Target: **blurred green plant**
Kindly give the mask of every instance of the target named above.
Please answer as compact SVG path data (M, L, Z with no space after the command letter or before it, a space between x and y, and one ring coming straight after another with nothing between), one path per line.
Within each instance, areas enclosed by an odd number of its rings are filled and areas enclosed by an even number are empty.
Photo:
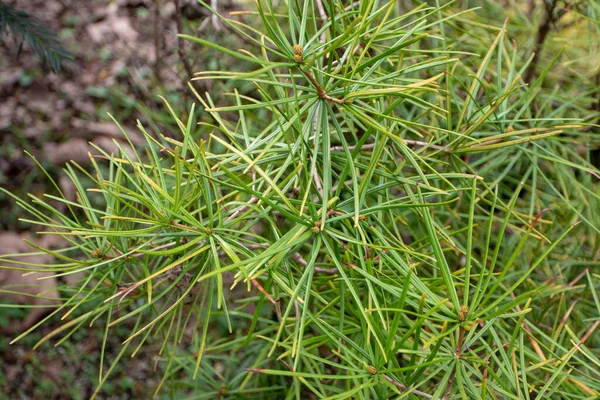
M528 83L522 77L534 60L506 38L511 25L497 26L477 16L496 12L495 2L478 12L438 1L406 8L396 1L307 0L280 4L266 0L256 2L256 10L218 17L222 24L242 38L248 47L236 51L197 36L180 37L255 68L250 71L200 71L194 80L255 86L251 93L200 94L190 86L204 113L192 106L186 118L165 103L180 132L180 137L154 136L138 124L148 146L94 157L92 173L74 163L65 169L78 191L76 203L57 196L14 200L33 216L29 221L67 239L71 245L60 251L37 249L57 256L58 264L22 266L3 259L7 267L62 275L83 274L79 286L70 289L71 298L16 340L58 315L64 324L40 340L36 347L61 334L58 345L86 324L104 327L98 391L123 355L135 356L147 341L160 342L159 358L166 372L156 394L169 385L171 397L216 398L502 398L569 399L592 398L600 394L597 273L600 239L598 169L591 162L590 152L597 148L597 112L589 108L598 91L583 74L570 73L557 52ZM117 357L105 368L104 347L114 328L133 326ZM591 6L580 23L596 36L599 9ZM553 67L565 71L559 87L549 79ZM57 212L51 201L64 202L69 212ZM106 207L95 207L91 197L102 197ZM81 176L93 181L92 189L82 186Z

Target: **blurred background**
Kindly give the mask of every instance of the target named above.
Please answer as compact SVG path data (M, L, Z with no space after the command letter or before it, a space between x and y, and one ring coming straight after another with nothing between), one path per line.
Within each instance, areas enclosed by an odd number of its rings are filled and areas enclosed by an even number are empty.
M21 48L5 32L0 38L0 186L20 198L62 191L68 196L74 193L61 171L70 159L85 167L90 163L88 142L109 150L116 148L114 140L124 142L120 129L110 118L109 112L130 135L134 145L140 145L141 137L135 134L137 119L153 134L175 135L176 125L160 97L165 97L177 114L187 112L194 99L187 82L195 71L245 69L243 64L190 43L179 43L177 32L198 36L232 49L249 46L193 0L3 0L4 4L33 16L57 34L65 48L73 54L73 60L64 63L60 71L54 72L25 45ZM540 89L557 93L556 99L576 99L576 106L585 122L597 124L600 111L600 58L596 15L600 14L600 3L593 1L544 0L474 1L457 0L446 11L454 14L476 6L480 9L462 15L457 21L477 19L480 31L471 24L459 35L459 42L469 51L484 55L497 29L507 20L508 37L518 46L521 64L536 52L524 74L524 81L531 82L560 51L564 52ZM30 347L55 327L50 322L12 346L8 343L17 333L36 322L45 313L43 308L21 309L0 308L0 398L21 399L89 398L98 383L99 348L103 334L102 328L81 329L58 347L48 342L34 352ZM146 346L135 358L119 363L101 392L100 398L149 398L161 378L161 367L156 358L158 347ZM22 239L41 240L33 238L34 227L19 219L26 215L6 192L0 192L0 255L29 251ZM250 23L256 18L241 12L254 8L252 0L206 0L221 12ZM210 91L212 98L230 90L231 82L219 84L203 81L191 83L198 92ZM117 357L122 340L117 329L107 344L106 357L111 360ZM0 270L0 284L25 279L19 275ZM399 6L408 10L420 1L398 0ZM240 93L252 95L253 85L236 85ZM53 293L53 282L48 280L48 293ZM48 262L42 258L30 262Z
M237 36L225 31L196 1L100 0L20 0L2 2L17 11L25 12L56 33L64 47L73 54L73 61L65 61L57 73L37 57L25 43L20 50L10 34L0 36L0 187L22 198L57 192L50 178L69 196L72 190L61 171L70 159L85 167L89 166L89 142L109 151L116 148L113 139L125 144L120 128L109 118L108 112L128 131L135 145L140 145L135 126L138 119L153 133L171 136L176 124L166 111L161 95L178 111L189 110L193 96L187 85L192 71L230 68L217 58L204 54L202 48L186 43L182 54L176 36L179 30L192 35L202 35L225 46L239 47ZM47 344L34 351L31 347L54 327L51 322L12 346L8 344L24 326L38 321L45 309L22 309L0 308L0 398L19 399L85 399L90 397L98 384L98 368L103 329L83 329L58 348ZM147 348L134 361L119 364L113 374L114 380L104 386L99 398L150 398L162 376L161 369L154 358L158 350ZM36 227L18 220L26 215L8 194L0 191L0 255L32 251L23 239L31 239ZM18 273L0 270L0 285L36 283ZM127 332L118 333L107 342L107 360L113 361ZM222 12L246 8L245 0L221 0L212 3ZM1 298L0 302L35 302L34 306L44 306L41 300ZM54 297L53 281L49 280L46 284L48 297ZM43 256L29 258L29 262L52 262ZM46 169L48 176L36 164L32 157ZM197 84L198 91L207 89Z

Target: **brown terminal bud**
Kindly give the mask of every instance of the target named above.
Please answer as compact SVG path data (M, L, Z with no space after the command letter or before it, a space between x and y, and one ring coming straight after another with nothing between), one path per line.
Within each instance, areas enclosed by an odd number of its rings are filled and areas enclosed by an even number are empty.
M469 311L469 307L467 305L463 305L460 307L460 311L458 313L458 319L462 322L463 322L467 319L467 315Z
M95 258L102 258L103 254L102 255L102 250L98 249L91 251L90 255Z
M300 54L295 54L294 57L294 61L299 64L303 62L304 60L302 55Z
M206 228L205 229L205 233L209 235L212 234L212 229L208 227Z
M295 55L298 55L302 56L303 54L303 47L299 44L297 44L293 46L293 50Z
M312 231L315 233L317 233L321 231L320 226L320 221L314 221Z
M376 375L377 373L377 369L373 366L368 366L367 371L372 375Z

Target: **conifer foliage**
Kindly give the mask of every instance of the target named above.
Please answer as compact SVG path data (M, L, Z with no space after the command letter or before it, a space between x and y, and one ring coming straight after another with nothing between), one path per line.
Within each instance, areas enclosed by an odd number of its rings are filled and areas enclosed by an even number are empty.
M557 57L540 68L531 84L521 78L531 61L507 37L506 27L473 22L476 11L451 8L452 2L417 2L408 9L399 1L294 0L284 1L257 0L255 10L218 18L246 44L242 49L228 49L200 36L181 37L232 61L230 71L198 71L194 79L234 88L222 97L190 87L198 102L183 116L164 104L178 123L178 138L150 133L139 123L148 145L141 149L93 157L92 173L72 163L65 170L79 192L76 203L56 196L15 200L32 214L31 222L66 238L71 246L59 251L38 249L57 256L57 264L28 266L28 270L83 275L79 285L65 289L66 300L50 315L63 317L63 325L40 341L65 340L82 325L102 325L106 339L117 326L132 329L117 360L101 360L99 383L104 383L121 356L135 356L149 342L160 343L159 360L166 373L160 387L175 395L194 394L199 398L272 398L280 399L493 398L580 399L598 394L598 275L581 265L596 265L600 231L598 170L577 146L594 144L586 99L594 91L579 91L583 72L564 82L560 92L548 88L547 79L552 68L562 68ZM63 201L70 212L58 214L51 201Z

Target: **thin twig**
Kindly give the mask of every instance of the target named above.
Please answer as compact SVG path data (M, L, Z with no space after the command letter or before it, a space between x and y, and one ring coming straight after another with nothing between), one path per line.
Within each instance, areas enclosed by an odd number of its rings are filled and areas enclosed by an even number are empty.
M327 20L327 15L323 5L322 0L316 0L316 4L320 17L324 24ZM326 38L326 36L325 31L323 31L320 36L320 42L325 42Z
M360 149L363 150L372 150L375 146L374 142L370 144L366 144L362 145ZM332 146L331 148L330 146L330 151L345 151L345 150L344 146ZM348 151L353 151L356 147L356 145L351 145L353 146L348 146Z
M252 284L273 304L274 304L275 306L276 302L270 295L256 279L251 279Z
M283 363L286 367L287 368L292 372L295 372L293 368L290 364L283 360L279 359L279 361Z
M387 375L385 374L379 374L390 383L395 386L402 391L406 391L406 386L396 381ZM430 399L434 397L433 396L421 391L417 390L410 390L408 391L412 394L418 395L422 397Z
M161 59L160 54L161 53L162 25L160 19L160 0L156 0L154 4L153 12L154 36L154 40L155 58L153 67L155 76L158 81L160 81L160 64Z
M177 227L183 229L183 230L187 230L195 232L202 232L196 228L190 226L184 225L175 221L171 221L171 226Z
M320 273L332 275L338 274L338 272L337 268L330 268L316 267L315 265L314 270L315 272ZM293 261L300 265L304 267L306 267L308 263L307 262L305 258L299 253L294 253L291 257Z
M293 261L302 266L305 267L307 266L307 262L304 258L300 253L294 253L291 257Z
M545 8L544 17L538 28L538 31L535 44L534 56L523 77L524 81L527 83L531 83L535 77L536 69L545 40L553 25L558 19L555 15L555 11L558 1L559 0L552 0L548 2L544 2Z
M523 322L523 327L528 334L528 336L534 350L539 357L544 361L548 360L547 359L543 351L539 345L527 323L524 319ZM519 305L516 305L515 308L517 312L521 312L521 309ZM511 298L515 300L515 295L511 291Z
M216 31L221 31L221 24L216 14L214 14L211 16L211 20L212 24ZM211 8L216 11L218 12L217 7L217 1L219 0L211 0Z
M344 9L344 11L349 11L356 7L356 6L360 5L360 1L355 1L355 2L351 4Z
M560 332L568 320L569 317L576 305L577 305L578 301L576 299L570 306L561 320L559 324L559 327L557 331Z
M459 336L457 345L456 350L456 356L460 358L462 354L462 349L464 341L465 329L462 325L460 328L459 326Z
M322 198L323 195L323 190L322 181L318 172L317 169L316 164L315 166L313 176L315 183L315 185Z
M568 283L566 287L570 288L571 287L575 286L575 285L579 280L585 276L588 270L587 267L586 269L570 282Z
M446 146L442 146L420 141L412 140L405 139L406 144L413 146L422 147L426 147L441 151L446 153L450 153L452 151Z
M326 100L333 102L337 104L344 104L344 101L341 99L335 98L328 95L326 91L318 82L314 76L309 72L301 70L301 71L314 87L316 90L318 95L321 99Z
M187 74L187 80L189 81L193 76L192 69L186 57L184 44L185 45L184 39L178 36L178 53ZM175 16L176 20L177 32L179 34L183 33L182 20L182 14L181 9L180 0L174 0L176 12Z
M455 377L456 370L454 370L451 374L448 381L447 386L446 392L443 398L443 400L448 400L452 390L453 384Z
M579 343L579 345L583 345L592 334L595 330L600 324L600 321L596 321L592 326L581 339Z
M446 146L442 146L420 141L404 139L407 145L418 147L425 147L441 151L446 153L450 153L452 151ZM372 150L376 145L372 143L370 144L365 144L361 146L361 150ZM332 151L344 151L344 146L333 146L329 149ZM351 146L347 146L349 151L353 151L356 147L355 145Z
M458 333L459 335L455 352L457 359L461 357L465 333L465 328L461 325ZM456 368L451 374L448 381L447 388L446 392L443 399L449 399L450 395L451 394L456 373Z
M233 213L233 214L228 217L225 221L225 223L235 219L240 215L247 211L250 207L250 205L256 204L259 200L256 196L252 196L249 201L245 204L238 207Z
M320 273L326 274L329 275L337 275L339 272L337 268L328 268L318 267L314 267L314 271Z

